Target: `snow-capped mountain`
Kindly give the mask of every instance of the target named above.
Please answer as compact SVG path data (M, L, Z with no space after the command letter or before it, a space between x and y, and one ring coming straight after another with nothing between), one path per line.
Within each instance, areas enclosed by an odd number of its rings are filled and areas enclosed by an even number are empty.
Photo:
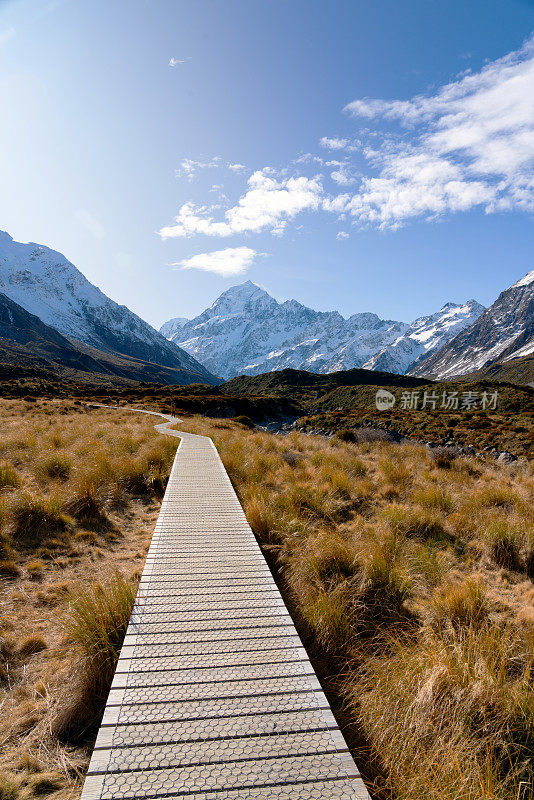
M170 320L162 325L159 332L167 339L171 340L176 332L181 328L182 328L185 323L189 322L189 319L184 317L177 317Z
M147 362L181 369L191 374L197 381L214 382L213 376L190 355L169 341L127 308L114 302L88 281L78 269L61 254L47 247L33 243L15 242L9 234L0 231L0 291L24 309L61 333L106 352L117 353Z
M248 281L225 291L208 309L197 317L180 325L171 334L173 319L159 329L214 372L226 378L241 374L257 374L289 367L322 373L365 366L371 369L392 371L404 373L415 360L453 335L462 323L470 325L480 307L473 300L461 306L449 304L436 314L416 320L412 325L394 320L384 320L373 313L357 313L346 319L337 312L318 312L291 300L280 303L254 283Z
M457 335L445 345L422 362L413 366L409 374L440 378L451 378L481 369L497 361L502 362L534 352L534 269L500 294L496 301L467 329Z
M364 366L366 368L403 374L419 365L422 365L429 355L437 350L459 333L474 323L484 311L484 307L475 300L470 300L462 305L448 302L439 311L434 314L416 319L405 333L394 342L386 347L370 359Z

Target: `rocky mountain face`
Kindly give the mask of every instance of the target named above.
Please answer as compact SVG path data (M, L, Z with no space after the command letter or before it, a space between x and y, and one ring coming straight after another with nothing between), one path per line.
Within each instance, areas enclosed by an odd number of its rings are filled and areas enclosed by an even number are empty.
M394 320L384 320L371 312L357 313L346 319L337 312L318 312L292 300L280 303L254 283L248 281L225 291L208 309L197 317L184 323L171 320L159 330L218 375L228 378L241 374L255 375L285 368L302 369L317 373L327 373L359 367L405 373L416 360L454 335L463 326L469 325L484 308L473 300L461 306L448 304L436 314L416 320L412 325Z
M50 378L54 376L81 382L95 382L112 385L132 384L138 381L168 384L188 384L199 380L194 374L178 367L169 367L97 349L71 337L67 338L0 292L0 375L4 374L8 366L15 370L14 375L21 369L33 375Z
M447 303L435 314L421 317L414 321L404 335L385 348L367 362L366 367L375 370L383 370L403 374L420 366L424 375L424 363L428 357L439 349L461 331L471 326L480 316L485 308L475 300L470 300L463 304Z
M496 301L480 315L475 322L426 359L410 368L410 374L418 376L423 375L433 378L446 379L484 369L497 362L507 362L512 359L526 356L534 352L534 269L500 294Z
M168 340L127 308L114 302L87 280L79 270L60 253L38 244L16 242L6 232L0 232L0 292L46 324L67 337L71 337L99 350L182 371L191 377L184 382L195 381L213 383L216 379L190 355Z

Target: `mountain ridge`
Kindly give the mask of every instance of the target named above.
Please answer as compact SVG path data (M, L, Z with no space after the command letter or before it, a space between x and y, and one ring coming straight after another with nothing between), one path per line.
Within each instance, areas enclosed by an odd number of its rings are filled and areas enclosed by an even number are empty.
M345 369L364 368L405 374L416 360L426 355L429 345L425 338L425 331L431 339L430 346L435 349L462 327L469 325L484 309L474 300L461 304L448 303L436 314L422 317L410 324L395 320L382 319L374 312L358 312L345 319L338 311L316 311L293 299L279 302L262 287L249 280L229 288L198 316L183 323L179 317L165 323L159 330L216 373L228 379L240 374L254 375L287 368L302 369L317 373L328 373Z
M422 364L414 366L409 372L415 376L425 375L435 379L445 379L454 378L486 369L498 363L504 363L515 358L524 357L534 353L534 269L509 287L501 292L493 304L488 307L470 327L460 332L432 355Z
M17 242L7 233L0 230L0 292L26 311L67 338L72 338L98 350L120 358L133 359L195 376L195 381L213 383L218 380L191 356L169 341L126 307L113 301L94 285L61 253L39 244Z
M40 318L27 311L4 294L0 292L0 344L2 355L0 370L3 374L7 366L25 371L29 369L37 375L42 370L49 374L59 376L84 383L97 379L111 384L118 383L153 382L165 384L187 384L199 381L197 376L182 369L153 364L129 357L102 351L73 338L64 336L54 328L45 324Z

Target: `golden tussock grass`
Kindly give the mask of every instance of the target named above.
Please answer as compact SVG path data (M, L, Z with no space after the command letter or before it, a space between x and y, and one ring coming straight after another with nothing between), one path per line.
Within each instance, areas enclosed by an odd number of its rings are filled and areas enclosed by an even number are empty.
M70 800L79 793L92 742L113 674L115 662L128 621L138 579L178 441L156 434L153 419L123 411L86 408L79 402L0 400L0 677L0 800L27 800L44 796Z
M534 529L531 512L534 472L527 461L508 466L462 457L448 450L433 455L424 447L373 442L356 443L349 434L329 439L298 434L275 436L228 423L223 426L192 416L183 427L213 437L243 504L251 525L276 571L297 623L330 684L334 668L339 674L335 687L341 698L355 755L375 798L404 800L523 800L534 797L534 588Z

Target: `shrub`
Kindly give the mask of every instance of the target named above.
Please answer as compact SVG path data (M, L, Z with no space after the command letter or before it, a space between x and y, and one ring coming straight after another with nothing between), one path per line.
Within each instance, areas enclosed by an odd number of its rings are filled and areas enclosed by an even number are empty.
M445 469L450 469L453 463L461 454L459 448L448 446L442 446L440 447L431 448L430 453L433 460L438 468ZM454 427L455 422L452 426L453 420L449 420L448 426Z
M286 451L281 454L282 459L291 467L296 467L300 465L304 456L301 453L293 451Z
M254 429L256 427L254 423L251 418L245 415L238 415L233 417L233 421L241 425L246 428L250 429Z
M37 546L42 543L43 539L53 533L65 531L69 526L70 522L63 512L61 502L54 497L46 498L22 493L12 504L10 510L12 537L15 543L26 547Z
M346 428L347 429L341 429L335 433L336 438L343 442L349 443L353 443L357 442L357 438L354 430Z
M519 533L505 521L495 521L485 529L483 536L490 557L498 566L513 570L519 569L520 563L520 554L521 538Z
M64 481L68 479L70 475L72 467L71 459L64 455L60 454L53 454L42 460L37 466L37 473L40 478L44 480L49 479L55 480L56 479Z
M88 586L84 583L75 584L70 590L68 596L70 607L64 621L64 628L76 656L67 691L57 712L53 728L59 738L66 741L79 742L99 723L131 614L136 594L136 585L118 573L105 583L96 582Z
M7 488L17 488L20 484L20 478L16 470L8 463L0 463L0 490Z

